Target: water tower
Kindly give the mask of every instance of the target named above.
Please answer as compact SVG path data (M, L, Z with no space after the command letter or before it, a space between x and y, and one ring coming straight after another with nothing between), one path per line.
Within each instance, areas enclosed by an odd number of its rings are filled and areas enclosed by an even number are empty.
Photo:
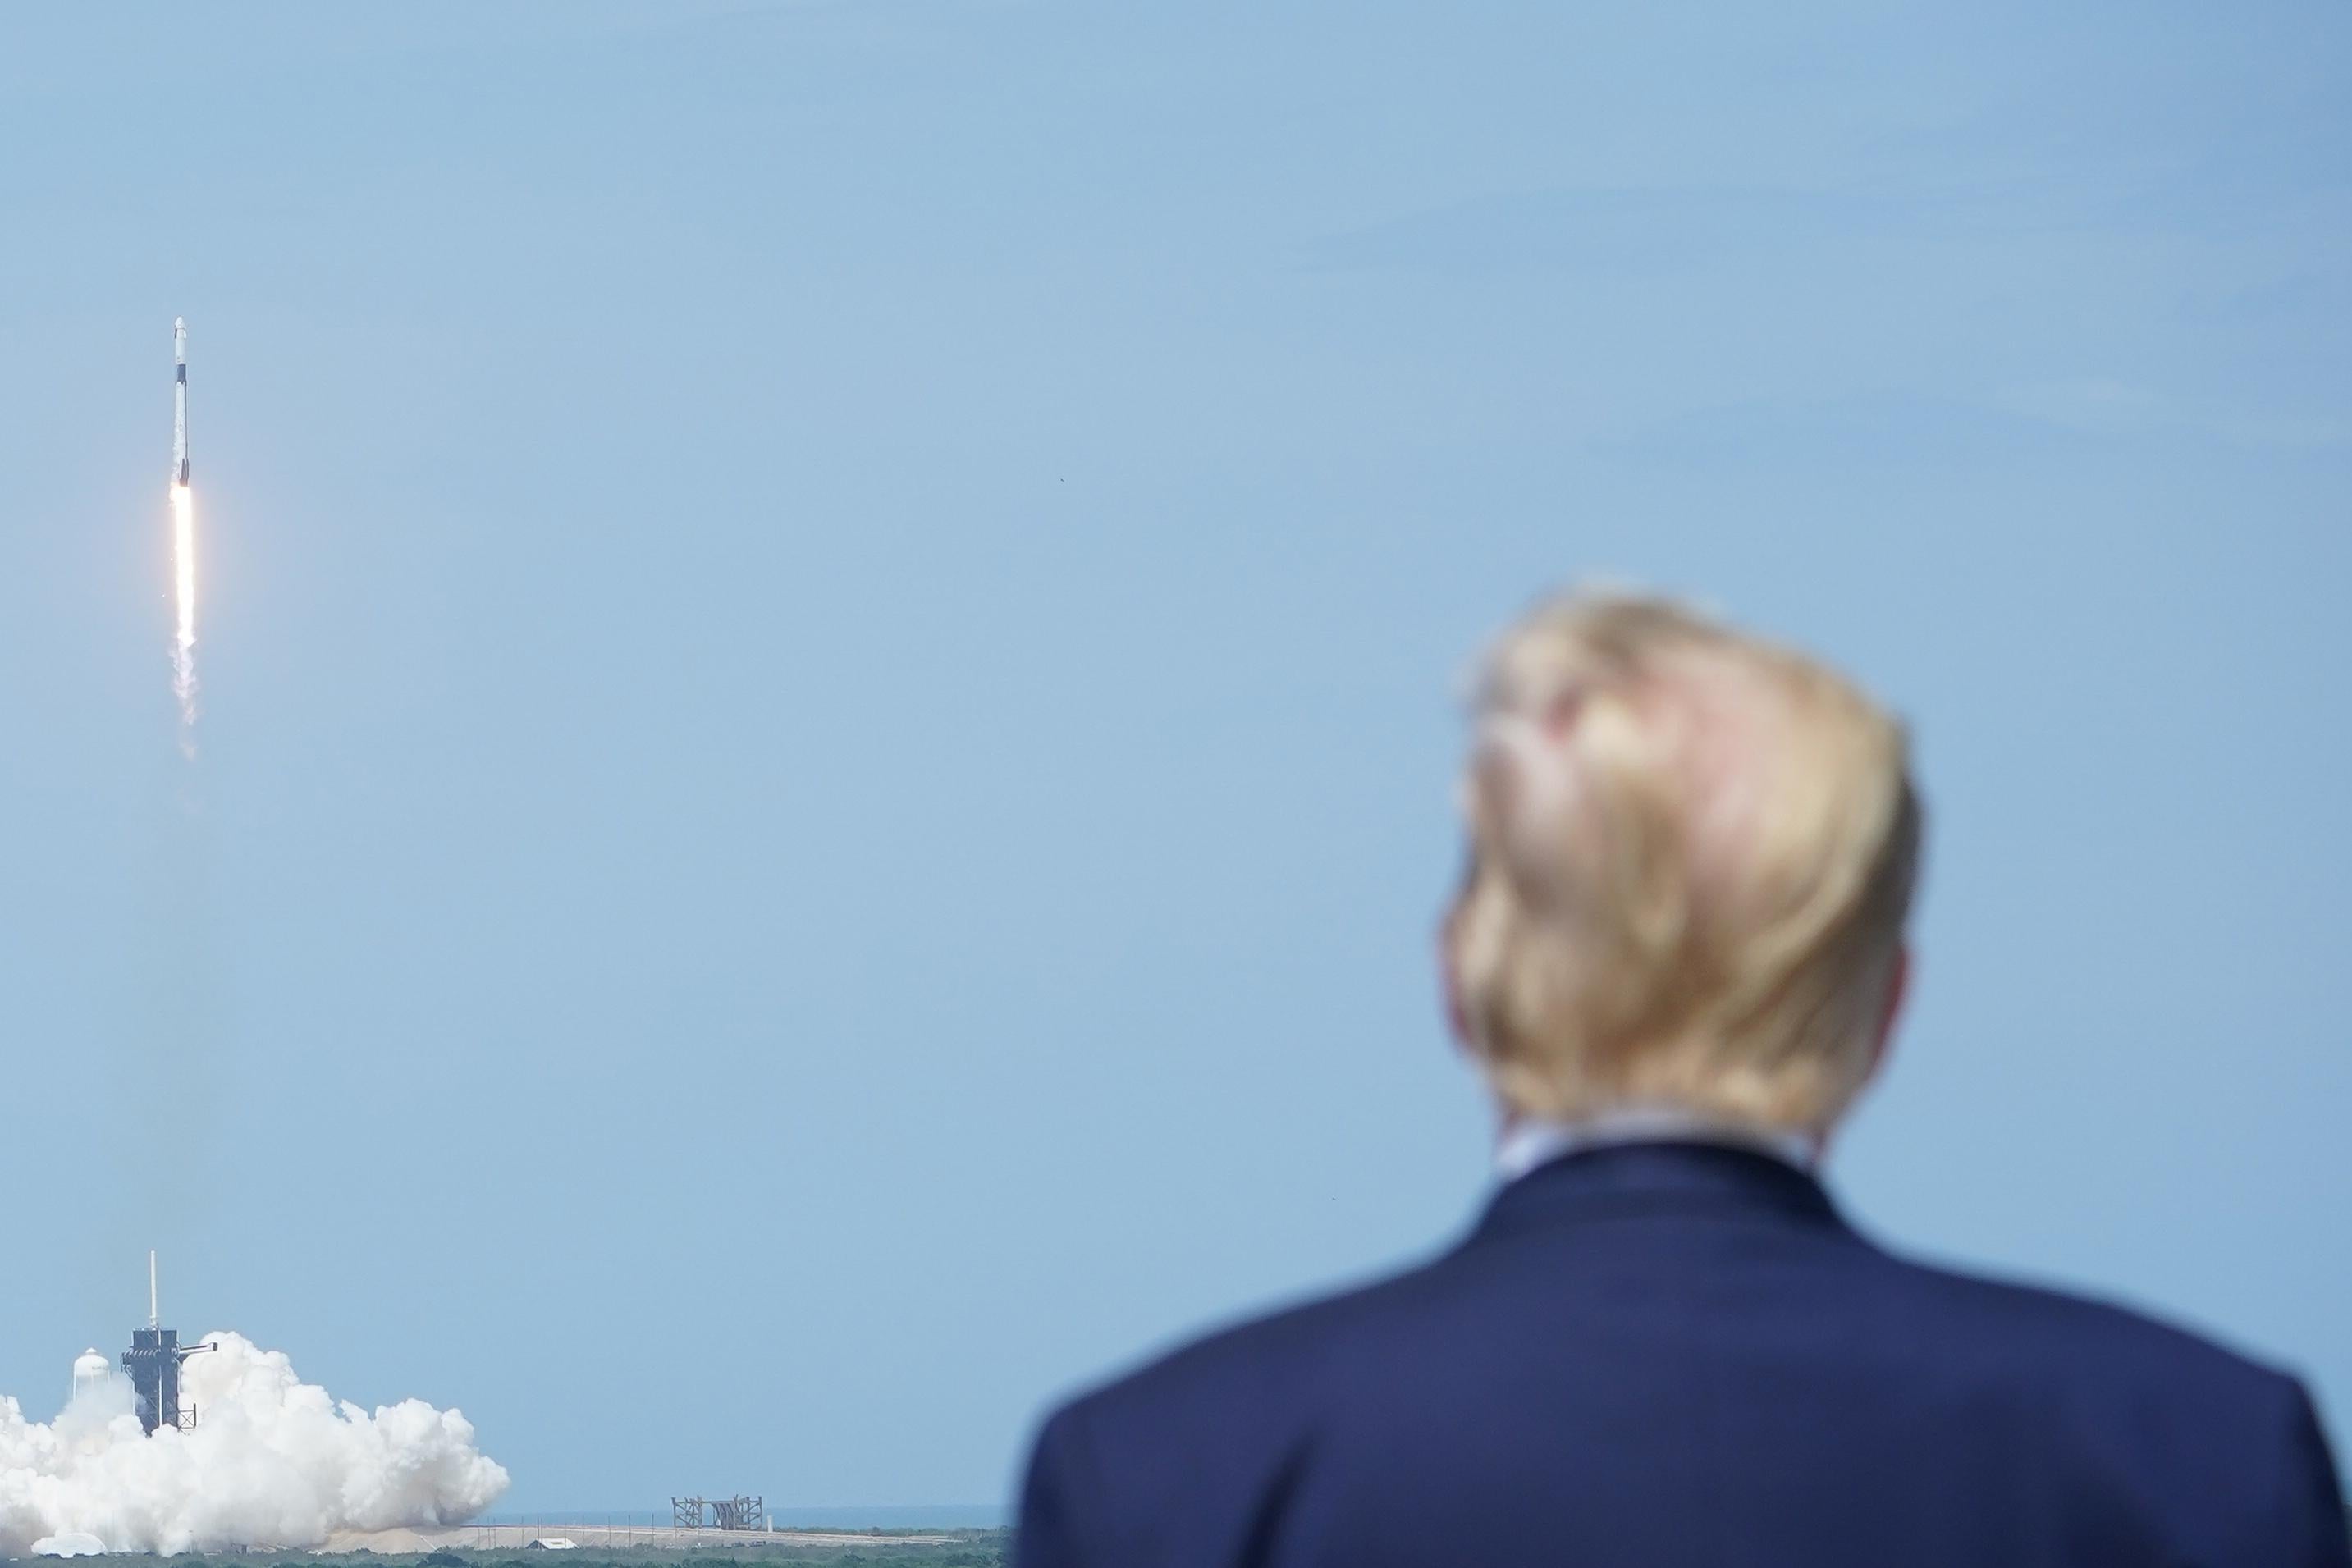
M68 1404L85 1395L101 1389L112 1380L113 1369L107 1357L93 1346L75 1359Z

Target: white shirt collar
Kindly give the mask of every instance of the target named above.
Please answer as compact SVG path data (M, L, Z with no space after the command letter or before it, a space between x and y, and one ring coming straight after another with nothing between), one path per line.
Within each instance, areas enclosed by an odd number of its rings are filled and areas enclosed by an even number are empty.
M1701 1142L1749 1150L1775 1158L1809 1174L1819 1163L1820 1148L1814 1138L1801 1133L1728 1121L1670 1105L1629 1105L1570 1123L1513 1115L1497 1140L1496 1165L1503 1182L1509 1183L1558 1158L1584 1150L1647 1142Z

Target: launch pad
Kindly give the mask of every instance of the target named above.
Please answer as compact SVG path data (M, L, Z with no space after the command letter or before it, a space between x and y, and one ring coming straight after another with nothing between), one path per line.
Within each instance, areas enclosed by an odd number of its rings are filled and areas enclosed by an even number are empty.
M690 1531L764 1531L769 1526L762 1496L738 1495L730 1498L708 1499L702 1497L673 1498L673 1529Z
M215 1350L213 1343L182 1346L176 1329L160 1325L155 1254L151 1250L151 1312L147 1326L133 1331L131 1345L120 1358L132 1383L139 1418L149 1436L164 1427L186 1431L195 1427L197 1413L193 1405L182 1406L180 1365L187 1357Z

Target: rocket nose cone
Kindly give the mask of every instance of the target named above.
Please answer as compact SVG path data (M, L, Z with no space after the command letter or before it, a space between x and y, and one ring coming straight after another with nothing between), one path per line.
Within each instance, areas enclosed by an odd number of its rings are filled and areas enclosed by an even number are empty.
M175 334L184 334L185 330L184 319L175 317L174 323L174 329Z

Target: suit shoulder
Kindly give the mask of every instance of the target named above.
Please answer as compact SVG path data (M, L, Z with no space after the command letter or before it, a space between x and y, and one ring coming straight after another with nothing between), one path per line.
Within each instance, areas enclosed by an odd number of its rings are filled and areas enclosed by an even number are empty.
M2065 1291L1905 1262L1895 1267L1912 1287L1939 1298L1945 1314L1934 1341L1952 1349L1951 1364L1935 1367L1936 1386L1957 1397L1950 1407L2001 1422L2046 1473L2075 1475L2120 1518L2165 1521L2170 1539L2193 1544L2186 1559L2215 1563L2315 1563L2344 1562L2346 1517L2332 1457L2307 1391L2294 1376L2185 1328L2132 1308Z
M1319 1380L1327 1368L1348 1363L1355 1350L1408 1321L1443 1295L1450 1254L1388 1276L1252 1317L1192 1338L1074 1397L1062 1408L1068 1424L1095 1427L1137 1421L1164 1427L1192 1416L1229 1416L1238 1406L1261 1406L1282 1400Z
M1945 1330L1937 1339L1948 1347L1982 1346L1984 1354L2051 1386L2106 1387L2141 1406L2166 1400L2211 1409L2237 1408L2267 1418L2302 1400L2301 1387L2291 1375L2185 1327L2134 1307L2069 1291L1883 1254L1892 1287L1926 1324Z

